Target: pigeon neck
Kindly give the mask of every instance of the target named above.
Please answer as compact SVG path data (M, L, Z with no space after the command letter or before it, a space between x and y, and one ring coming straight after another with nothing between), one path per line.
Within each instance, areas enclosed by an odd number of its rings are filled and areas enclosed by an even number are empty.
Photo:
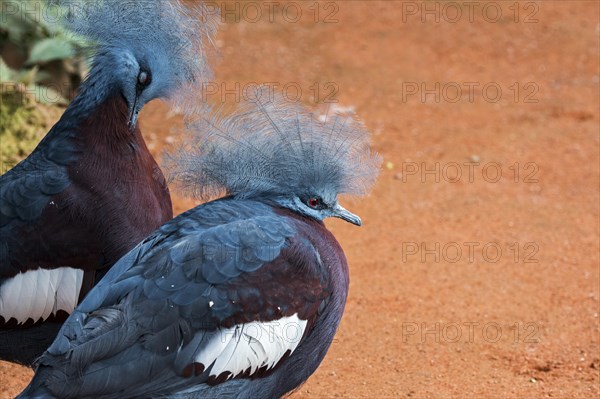
M56 134L63 135L76 142L84 142L88 145L103 145L119 153L123 151L129 151L137 149L143 141L138 125L132 130L128 127L129 117L129 111L127 103L122 94L116 77L106 69L94 66L88 77L81 86L78 94L68 107L61 119L55 127Z
M82 122L92 116L99 106L104 103L112 97L120 95L114 76L103 72L103 70L92 69L88 77L82 84L79 92L75 98L69 105L60 122L64 124L64 130L69 130Z
M128 125L129 115L127 103L123 97L118 93L107 98L93 109L88 116L80 122L76 129L75 138L76 141L85 143L85 148L91 149L102 148L109 150L115 155L124 153L128 153L146 149L139 127L136 125L134 129L130 129Z

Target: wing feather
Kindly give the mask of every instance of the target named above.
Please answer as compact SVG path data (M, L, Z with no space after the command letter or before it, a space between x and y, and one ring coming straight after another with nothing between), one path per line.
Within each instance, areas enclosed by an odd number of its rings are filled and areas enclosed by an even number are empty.
M272 208L254 201L230 201L225 199L203 205L174 219L141 243L117 263L88 295L63 326L56 340L41 359L43 374L38 377L56 396L98 396L108 389L123 396L146 394L151 396L204 383L214 385L238 377L248 377L269 371L297 347L309 326L309 319L321 298L314 293L321 284L321 277L290 258L301 250L316 260L315 250L304 240L295 240L295 226L273 212ZM67 375L71 382L67 388L56 375ZM290 339L290 325L300 330ZM108 387L104 380L109 372L113 377ZM206 272L208 267L219 270L217 275ZM185 227L184 231L175 227L181 222Z

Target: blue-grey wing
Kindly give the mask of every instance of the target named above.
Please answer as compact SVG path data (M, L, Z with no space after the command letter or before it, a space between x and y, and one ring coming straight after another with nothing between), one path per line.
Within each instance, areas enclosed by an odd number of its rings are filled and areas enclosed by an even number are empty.
M74 159L73 147L63 138L54 140L43 140L29 156L0 177L0 280L4 277L11 277L20 270L14 270L17 264L23 266L25 254L37 251L39 243L21 236L23 226L34 224L40 219L44 210L49 204L52 198L66 189L70 184L66 165Z
M74 159L74 152L71 145L64 139L59 138L54 140L43 140L31 155L0 177L0 229L13 220L31 221L39 217L49 198L62 191L69 185L69 180L66 165Z
M164 226L131 251L116 264L67 320L57 338L40 361L45 386L60 396L108 395L112 392L154 395L201 383L218 384L235 377L267 372L298 345L311 315L316 312L327 288L315 273L306 272L304 264L294 261L295 253L315 251L308 241L295 239L295 227L286 219L280 217L263 205L255 202L217 201L187 212ZM297 342L282 340L282 328L298 327ZM231 220L221 220L214 214L222 211L227 215L236 208L239 216ZM276 331L274 341L266 334L259 336L261 329ZM296 279L296 285L287 283ZM246 341L253 344L239 345ZM72 379L65 385L65 378Z

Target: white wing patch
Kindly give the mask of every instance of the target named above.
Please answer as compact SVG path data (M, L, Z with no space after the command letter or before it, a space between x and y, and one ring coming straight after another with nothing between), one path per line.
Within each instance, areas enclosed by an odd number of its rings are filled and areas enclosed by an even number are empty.
M249 369L251 375L264 366L269 369L275 366L287 351L293 352L302 338L307 324L307 320L301 320L295 315L268 322L253 322L237 325L230 328L217 330L201 341L206 342L195 356L194 362L203 364L205 369L214 363L210 375L212 377L216 377L226 372L230 373L230 379Z
M5 281L0 287L0 315L7 321L11 318L15 318L19 324L25 323L30 318L35 321L47 319L50 315L62 310L70 314L77 304L83 279L83 270L67 267L62 267L54 269L47 269L39 268L21 273Z

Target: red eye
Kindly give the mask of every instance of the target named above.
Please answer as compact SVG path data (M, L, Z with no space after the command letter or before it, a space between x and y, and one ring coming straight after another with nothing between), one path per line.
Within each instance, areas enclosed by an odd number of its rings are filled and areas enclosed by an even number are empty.
M308 201L308 205L313 208L316 208L320 203L319 199L317 198L310 198Z

